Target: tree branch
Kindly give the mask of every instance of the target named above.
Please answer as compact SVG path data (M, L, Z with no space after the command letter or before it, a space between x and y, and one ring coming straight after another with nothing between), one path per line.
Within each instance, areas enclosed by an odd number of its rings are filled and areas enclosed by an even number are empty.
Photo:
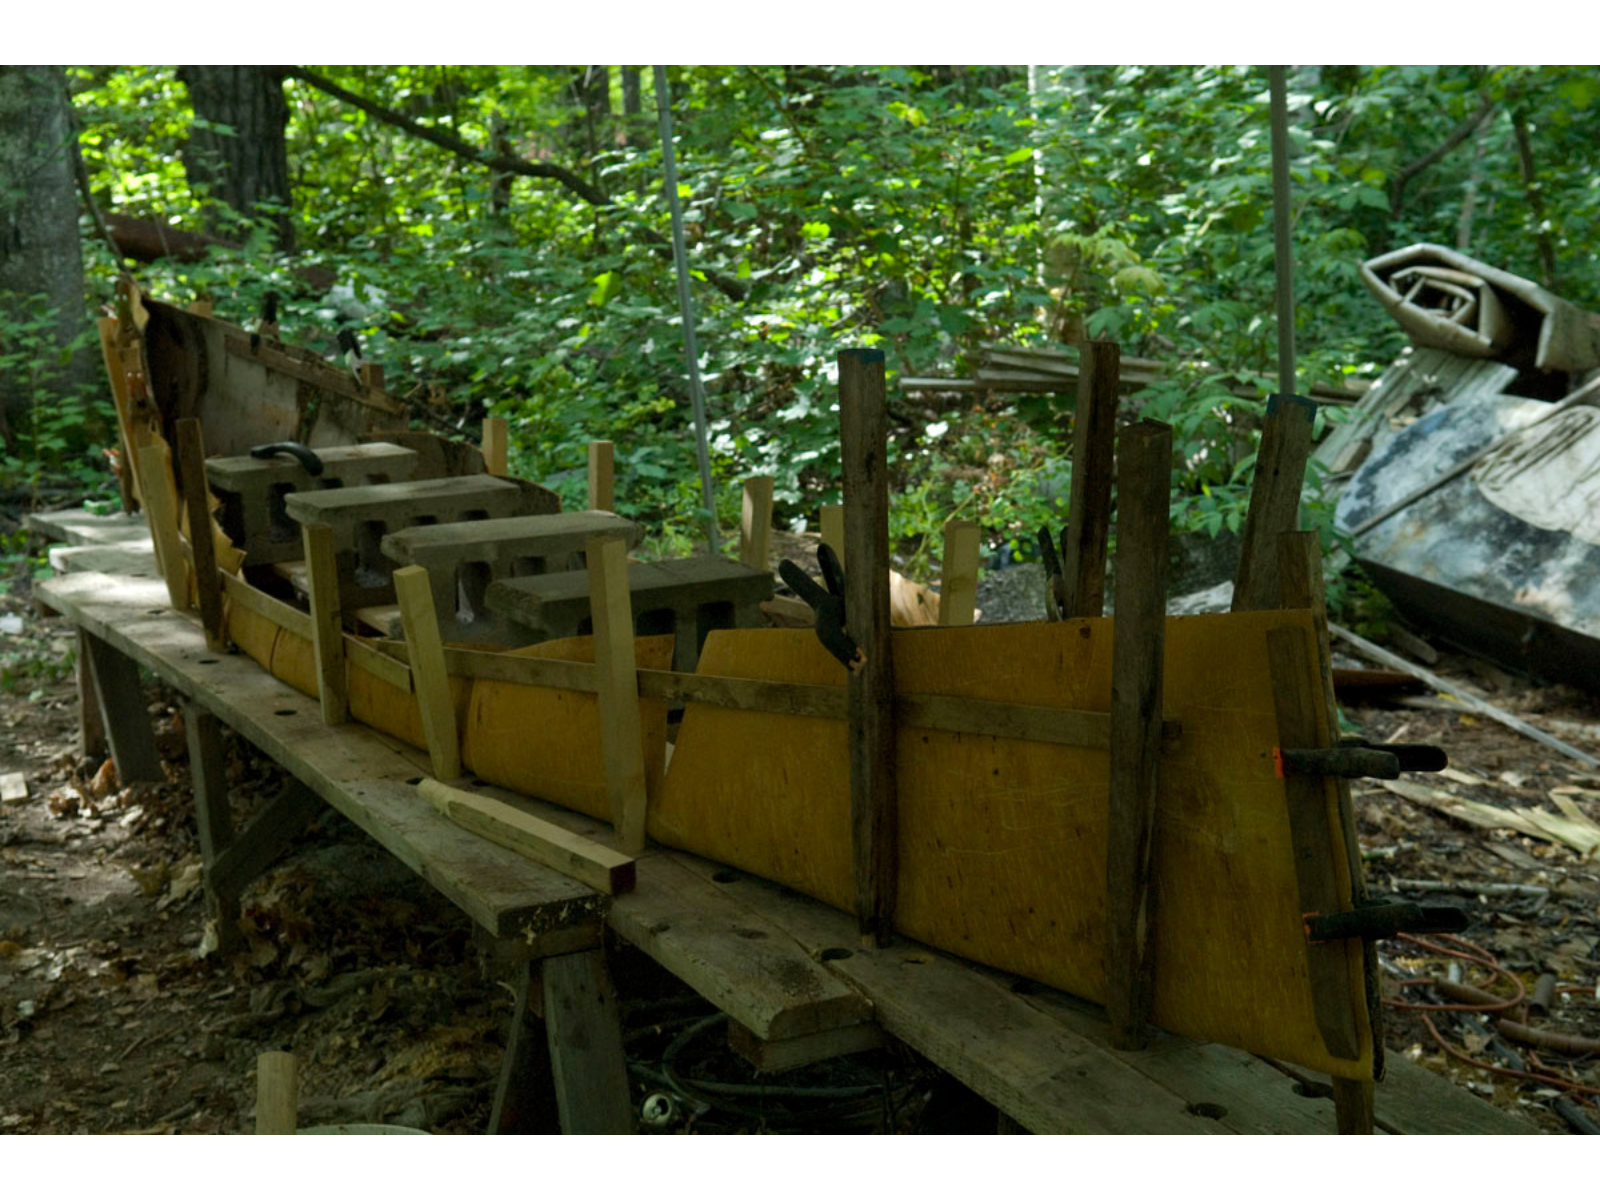
M1496 102L1485 94L1478 110L1458 124L1435 149L1408 164L1399 171L1392 185L1390 213L1392 218L1397 218L1401 210L1404 190L1410 180L1436 163L1474 132L1493 110Z
M512 155L490 153L436 128L419 124L400 113L349 91L303 66L282 67L285 75L357 108L378 120L431 143L473 163L493 171L555 181L586 202L602 208L612 207L614 202L608 194L568 169L551 164L535 163ZM725 295L734 300L743 300L747 290L743 282L722 273L702 268L704 278ZM672 251L670 240L654 230L640 229L640 237L661 257L671 259Z

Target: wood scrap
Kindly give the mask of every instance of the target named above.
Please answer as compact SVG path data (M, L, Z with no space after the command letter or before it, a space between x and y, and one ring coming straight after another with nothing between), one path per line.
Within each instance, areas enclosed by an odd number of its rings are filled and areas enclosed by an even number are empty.
M0 803L11 803L27 800L29 793L28 785L25 775L19 771L0 775Z
M1543 840L1567 846L1586 858L1591 857L1600 846L1600 826L1583 814L1568 796L1556 795L1551 798L1562 811L1558 814L1538 807L1501 807L1464 799L1448 792L1403 780L1379 780L1380 786L1408 800L1433 809L1464 823L1487 829L1509 829Z
M442 784L425 778L416 786L419 794L442 813L466 829L610 896L631 891L635 882L635 859L618 851L525 812L508 803Z
M1414 675L1436 690L1447 695L1473 711L1496 721L1587 766L1600 768L1600 759L1588 754L1469 692L1463 687L1412 663L1335 624L1330 623L1330 631L1373 660Z

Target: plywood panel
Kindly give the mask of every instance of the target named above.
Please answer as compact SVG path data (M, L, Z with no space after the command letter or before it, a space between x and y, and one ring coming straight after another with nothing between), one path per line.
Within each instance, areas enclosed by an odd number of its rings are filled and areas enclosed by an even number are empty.
M1360 1059L1333 1059L1317 1034L1311 1004L1283 785L1274 775L1271 752L1277 738L1266 652L1266 630L1287 626L1313 637L1307 612L1263 612L1171 618L1166 632L1166 714L1182 723L1182 735L1166 747L1155 849L1154 1021L1164 1028L1357 1077L1370 1071L1370 1033L1359 994L1350 996L1362 1030ZM901 817L898 930L931 944L1100 1002L1104 1000L1103 935L1108 754L1103 751L903 728L896 743ZM843 722L689 706L665 786L651 810L650 833L659 840L782 882L839 908L851 908L847 732ZM1102 711L1110 710L1111 619L894 632L896 690ZM740 630L713 633L699 663L705 673L819 684L842 684L844 671L807 630ZM1332 788L1326 797L1333 837L1341 837ZM1351 979L1360 979L1360 946L1351 944Z

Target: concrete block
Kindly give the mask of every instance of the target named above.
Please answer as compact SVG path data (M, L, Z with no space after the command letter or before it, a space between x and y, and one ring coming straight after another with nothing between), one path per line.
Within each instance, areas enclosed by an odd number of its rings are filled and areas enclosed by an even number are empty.
M381 542L388 532L418 525L448 524L525 515L533 495L509 481L483 475L467 476L288 494L286 501L287 514L296 522L326 524L333 530L342 605L347 612L366 606L394 603L392 573L394 566L381 552Z
M355 446L328 447L316 451L324 466L323 475L312 478L295 459L283 456L260 460L247 455L211 458L206 463L207 480L222 502L217 519L236 547L244 551L251 566L297 559L303 555L300 528L288 515L285 501L290 493L374 485L411 479L419 458L415 451L389 443L373 443Z
M604 534L621 535L630 548L638 544L643 532L636 523L611 513L594 511L501 518L458 524L419 526L385 534L380 549L395 565L419 565L428 569L436 608L445 640L502 643L517 639L515 627L486 608L485 593L493 582L514 577L571 571L584 568L583 549L590 538Z
M629 565L629 584L636 632L641 635L675 633L674 670L693 671L706 635L713 629L756 627L762 623L759 604L773 595L772 575L724 558L703 557ZM525 640L543 640L591 633L587 571L572 571L555 574L522 576L491 582L484 595L488 609L524 631Z

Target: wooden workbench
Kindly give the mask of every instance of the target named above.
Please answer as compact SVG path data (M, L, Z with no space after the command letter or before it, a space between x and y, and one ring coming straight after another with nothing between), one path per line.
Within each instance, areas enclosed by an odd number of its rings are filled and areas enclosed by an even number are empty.
M1031 1132L1327 1133L1335 1128L1327 1081L1227 1048L1160 1034L1141 1052L1113 1051L1103 1011L1069 996L900 940L886 949L862 950L853 918L776 885L686 854L652 847L638 862L636 890L612 900L465 831L436 812L411 786L428 771L426 755L360 725L324 726L315 701L278 682L241 654L208 654L198 621L169 609L164 585L152 568L134 574L149 548L141 526L78 514L33 522L35 532L116 553L53 556L64 574L36 585L37 597L75 622L89 655L113 754L135 772L153 753L144 706L122 702L136 663L184 696L192 709L228 725L457 904L517 965L519 1005L496 1105L495 1127L512 1127L525 1067L547 1056L563 1128L570 1132L627 1129L632 1120L614 1003L600 945L602 925L644 951L731 1017L736 1044L773 1069L871 1047L886 1033L936 1063ZM1376 1089L1377 1125L1390 1133L1535 1133L1535 1129L1403 1059L1391 1056L1388 1079ZM285 830L252 825L213 849L265 868ZM479 789L585 835L603 828L587 817L486 786Z

